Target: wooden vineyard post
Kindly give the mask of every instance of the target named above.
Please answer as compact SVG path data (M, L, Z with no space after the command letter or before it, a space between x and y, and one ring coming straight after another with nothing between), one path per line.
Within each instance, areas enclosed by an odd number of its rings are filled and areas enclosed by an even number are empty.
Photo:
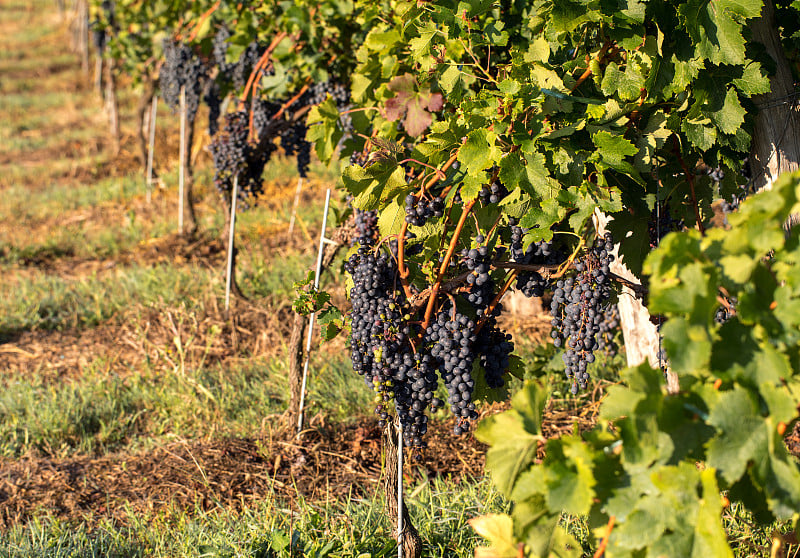
M115 61L113 57L109 57L105 65L106 83L105 103L109 122L109 132L111 137L114 156L119 155L121 146L121 138L119 112L119 106L116 88Z
M181 86L180 93L180 103L179 114L180 121L179 172L179 193L178 216L178 227L179 233L183 234L184 222L184 186L185 176L184 164L186 147L185 143L186 133L186 99L185 86Z
M230 297L233 272L234 238L235 230L236 206L238 191L238 174L233 177L233 184L231 198L230 225L228 239L227 269L226 274L225 307L225 311L228 312L230 305Z
M157 111L158 95L153 95L150 120L148 150L146 174L146 201L148 205L151 203L152 192L154 147L155 137Z
M81 64L81 68L84 76L88 78L89 72L89 11L88 0L81 0L78 5L78 17L79 17L77 30L78 32L78 47L80 52Z
M102 52L98 51L95 61L95 70L94 85L98 95L101 99L104 97L103 84L103 57Z
M302 188L303 181L303 177L298 177L296 192L294 200L293 205L288 231L288 237L292 235L296 218L296 215Z
M388 514L396 530L396 536L398 543L398 558L420 558L422 553L422 540L412 522L402 496L402 439L401 428L396 427L395 422L388 421L382 437L384 446L386 450L386 457L382 488L387 502Z
M303 428L304 414L304 406L309 364L314 322L315 318L315 313L311 313L309 320L305 356L304 360L297 422L297 434L299 435ZM315 270L314 291L318 291L321 272L322 272L323 252L325 244L334 242L326 238L325 234L327 226L327 221L330 202L330 188L326 193L325 205L323 212L323 218L320 235L317 261Z

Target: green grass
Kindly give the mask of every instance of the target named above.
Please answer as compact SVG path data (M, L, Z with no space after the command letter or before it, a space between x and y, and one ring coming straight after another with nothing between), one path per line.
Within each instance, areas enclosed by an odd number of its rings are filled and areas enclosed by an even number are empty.
M41 517L25 525L12 528L0 537L0 556L14 558L28 556L47 558L128 557L180 558L186 557L333 558L388 558L396 556L396 542L392 540L383 502L378 498L369 500L348 500L315 505L300 499L292 503L268 500L237 513L229 511L173 510L150 517L131 515L129 524L122 525L105 520L92 529L81 523L72 523ZM442 558L471 558L479 539L466 522L472 516L508 510L508 506L485 478L476 482L456 483L440 480L412 487L407 502L411 516L423 540L423 556Z
M182 367L179 349L172 348L167 356L175 362L174 370L165 372L146 366L141 370L112 371L106 358L97 357L86 366L79 378L55 382L43 376L4 376L0 396L0 456L17 457L33 449L49 455L102 454L118 450L149 447L158 442L178 438L191 439L211 437L248 437L261 430L265 416L280 414L288 407L288 389L286 363L282 356L242 363L203 364L193 367ZM368 409L371 394L361 378L352 372L349 362L343 356L315 354L311 362L307 408L309 414L321 413L338 423L353 420L353 409Z
M99 276L70 280L33 269L27 276L19 276L6 280L0 288L0 337L20 330L81 328L97 326L123 310L137 304L148 306L156 304L167 306L183 305L190 309L200 307L198 297L214 285L215 277L208 271L202 268L161 265L153 267L142 267L134 265L111 271Z

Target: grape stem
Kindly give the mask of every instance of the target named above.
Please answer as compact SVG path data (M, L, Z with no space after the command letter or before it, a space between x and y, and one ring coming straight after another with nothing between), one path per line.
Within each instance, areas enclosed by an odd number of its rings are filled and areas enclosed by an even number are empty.
M703 226L699 211L694 184L694 175L690 172L681 155L677 134L673 138L673 150L686 177L690 187L691 198L695 217L697 226L702 236L705 236L705 227Z
M243 91L240 97L240 108L244 109L244 104L250 92L256 77L269 61L274 50L278 45L288 34L286 31L281 31L274 38L254 67L250 75Z
M203 22L215 11L217 10L220 5L220 0L217 0L214 5L201 15L196 21L193 27L193 29L186 42L190 42L194 40L202 26Z
M418 160L413 158L407 158L400 161L399 160L398 165L408 162L413 162L421 165L430 169L434 171L440 180L445 178L446 176L442 170L437 169L434 167Z
M571 92L574 92L585 80L589 78L592 74L591 66L589 66L570 89ZM596 58L598 62L601 62L609 48L611 47L612 43L611 39L607 39L600 49Z
M490 303L485 310L483 315L476 325L475 334L477 335L485 324L489 319L500 300L513 283L516 278L519 271L518 269L512 270L503 286Z
M460 217L455 229L448 248L439 270L436 281L432 287L421 327L422 332L429 326L436 298L438 294L445 273L448 267L453 254L455 252L460 234L469 215L472 209L477 202L477 198L466 204Z
M603 556L607 546L609 538L614 526L615 522L615 516L611 515L608 521L606 535L602 540L595 553L592 558L600 558Z
M406 298L410 300L413 296L408 283L408 278L410 274L410 270L405 266L405 239L408 227L408 222L404 221L398 234L398 271ZM446 176L445 172L457 161L458 151L449 158L438 172L423 186L419 195L421 196L423 192L427 190L437 183L441 178Z

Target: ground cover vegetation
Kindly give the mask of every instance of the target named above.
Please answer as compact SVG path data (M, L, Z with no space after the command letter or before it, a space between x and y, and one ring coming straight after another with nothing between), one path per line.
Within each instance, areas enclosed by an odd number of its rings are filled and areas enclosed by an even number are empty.
M76 1L71 26L84 71L53 53L66 13L9 2L6 34L14 40L1 62L13 78L1 84L9 123L2 159L13 167L0 186L9 193L1 240L4 296L0 327L6 375L0 418L6 553L51 555L480 556L780 556L796 553L800 478L797 459L800 325L796 217L800 208L800 122L797 115L797 5L779 2L700 3L426 2L156 3ZM308 428L295 438L297 365L303 323L294 313L318 310L324 343L314 347ZM319 231L321 189L336 184L341 195L331 222L342 250L318 291L305 279ZM400 510L394 466L399 434L406 449L406 497ZM222 261L230 248L234 306L221 296ZM156 138L154 181L142 181L151 130ZM94 94L88 78L90 34L97 68ZM37 79L54 84L37 105ZM107 124L91 110L102 96ZM521 318L512 306L534 296ZM33 20L51 31L26 34ZM288 216L300 231L286 233Z

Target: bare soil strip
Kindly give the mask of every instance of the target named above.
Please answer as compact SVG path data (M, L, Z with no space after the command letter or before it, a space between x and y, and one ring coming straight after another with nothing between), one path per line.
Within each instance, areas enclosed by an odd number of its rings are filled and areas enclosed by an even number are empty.
M376 492L381 473L381 432L374 417L365 417L352 424L328 423L318 414L298 441L291 429L270 430L259 438L246 439L178 441L139 453L118 452L101 457L80 456L62 459L32 455L16 460L0 459L0 528L24 523L38 514L47 514L63 519L97 522L105 517L125 523L133 513L139 515L177 508L182 510L223 508L237 509L274 495L289 502L301 495L311 501L321 502L349 496L371 496ZM455 481L482 476L486 447L470 435L453 435L451 421L433 421L427 437L429 447L418 464L407 467L407 482L444 476ZM594 403L572 412L549 410L543 428L546 437L555 437L571 432L576 423L582 432L594 426L598 404ZM484 415L495 413L508 406L494 405L484 410ZM541 443L538 458L544 457Z

